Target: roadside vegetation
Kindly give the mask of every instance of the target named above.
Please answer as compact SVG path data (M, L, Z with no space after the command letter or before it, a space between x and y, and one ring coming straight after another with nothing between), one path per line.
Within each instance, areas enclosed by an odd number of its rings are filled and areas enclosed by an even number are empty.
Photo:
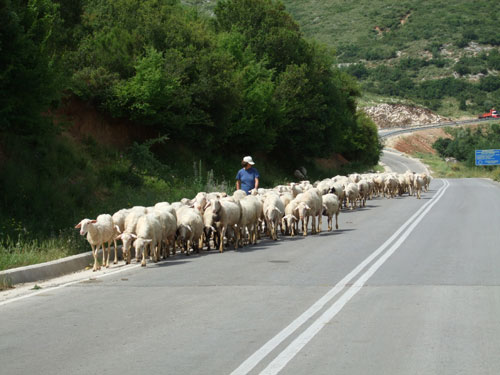
M491 124L479 127L474 130L467 127L457 128L445 128L445 130L452 138L445 138L441 137L434 142L433 147L437 152L437 155L419 152L414 154L430 167L433 172L434 177L455 178L490 178L496 181L500 181L500 166L475 166L475 150L486 149L496 149L500 148L500 124Z
M232 190L242 155L253 155L257 162L264 187L293 179L293 171L300 166L306 167L310 179L352 171L363 171L377 164L381 148L374 123L356 108L360 90L354 78L337 67L333 51L317 42L305 39L300 27L278 2L269 0L227 0L218 2L210 16L177 0L7 0L0 10L0 177L0 269L36 262L88 249L71 229L81 219L135 205L149 205L159 201L175 201L204 190ZM120 148L104 142L92 133L76 138L71 131L73 124L56 117L57 111L74 99L83 102L88 108L97 109L103 117L129 124L136 136L130 144ZM325 170L315 163L316 158L327 159L339 154L350 163Z

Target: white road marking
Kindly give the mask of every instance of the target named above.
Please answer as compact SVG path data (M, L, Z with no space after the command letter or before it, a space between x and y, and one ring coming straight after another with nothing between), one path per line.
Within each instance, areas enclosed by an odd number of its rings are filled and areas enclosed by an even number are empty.
M36 292L35 292L17 297L0 302L0 306L26 299L44 293L60 289L69 286L86 281L91 280L98 279L126 271L134 269L140 267L140 263L136 265L133 265L129 267L124 267L115 271L105 272L107 273L93 275L91 278L87 277L76 280L63 284L54 287L44 288Z
M450 185L448 181L444 180L445 184L430 202L432 202L391 247L388 251L381 256L336 302L327 310L301 334L284 350L259 374L264 375L274 375L280 372L295 355L327 324L336 316L349 301L354 296L361 290L364 285L373 275L401 245L413 231L430 210L440 199Z
M414 214L387 240L352 271L340 281L321 298L301 315L276 335L253 354L231 373L231 375L243 375L247 374L256 366L272 351L308 320L319 311L339 293L343 290L350 281L355 277L370 263L388 247L424 210L442 193L449 184L445 179L443 185L437 192L435 196L430 201L425 204Z

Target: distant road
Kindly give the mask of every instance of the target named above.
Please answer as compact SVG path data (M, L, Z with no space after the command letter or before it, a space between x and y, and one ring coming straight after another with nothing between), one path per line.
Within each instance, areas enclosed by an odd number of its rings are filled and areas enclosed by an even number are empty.
M385 138L406 133L423 130L443 127L464 125L469 124L476 124L485 122L500 121L500 117L495 119L473 119L456 121L448 122L443 122L405 128L401 128L381 129L378 133L380 138Z
M430 173L427 169L419 160L411 158L395 150L390 150L384 149L383 154L381 158L381 163L389 168L393 172L399 173L403 173L409 170L418 173L423 173L421 172Z

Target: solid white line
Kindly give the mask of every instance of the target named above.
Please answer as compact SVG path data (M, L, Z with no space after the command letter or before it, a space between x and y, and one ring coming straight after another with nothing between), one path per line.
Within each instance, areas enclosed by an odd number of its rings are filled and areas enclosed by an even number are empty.
M433 198L431 203L421 215L417 218L400 238L393 244L391 248L378 259L328 310L327 310L272 361L259 375L274 375L280 372L290 360L294 358L299 351L327 324L336 316L349 301L354 296L361 290L364 285L371 277L387 260L401 245L413 231L420 222L445 193L446 189L450 186L449 182L445 181L444 189L440 189L440 193Z
M339 293L343 290L348 283L355 277L396 239L411 223L418 215L426 209L436 197L447 186L445 181L434 197L430 201L425 204L414 214L387 240L376 250L340 281L321 298L302 314L254 353L237 368L230 375L246 375L272 351L321 309Z
M26 299L44 293L51 291L57 290L62 288L76 284L89 280L98 279L126 271L134 269L140 267L140 263L136 265L133 265L129 267L124 266L124 267L115 271L112 271L90 277L86 277L53 287L45 288L35 292L25 295L17 297L0 302L0 306Z

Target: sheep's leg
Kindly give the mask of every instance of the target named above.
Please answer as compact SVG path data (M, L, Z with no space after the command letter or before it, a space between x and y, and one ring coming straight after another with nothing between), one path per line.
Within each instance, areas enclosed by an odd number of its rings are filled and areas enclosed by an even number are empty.
M321 226L322 228L322 215L321 212L318 216L318 225L317 232L320 233L322 229Z
M101 268L100 267L97 258L97 254L98 246L92 245L91 245L93 257L94 259L93 271L95 272L96 271Z
M219 242L220 240L219 246L219 250L221 254L224 250L224 238L226 231L226 227L224 224L221 229L220 237Z
M332 216L330 215L328 215L327 220L328 227L328 231L332 231Z
M336 228L338 231L338 220L339 212L337 211L336 215L335 213L336 223Z
M235 240L234 247L236 251L238 249L238 245L240 240L240 228L236 225L233 227L234 229Z
M141 266L145 267L146 265L147 247L149 245L145 245L143 250L142 253L142 257Z
M107 243L108 247L107 245L106 258L106 265L105 263L106 268L109 268L110 267L109 262L110 255L111 249L111 243L109 242Z
M117 250L117 244L116 239L113 240L114 244L114 252L115 256L114 260L114 264L117 264L118 263Z

